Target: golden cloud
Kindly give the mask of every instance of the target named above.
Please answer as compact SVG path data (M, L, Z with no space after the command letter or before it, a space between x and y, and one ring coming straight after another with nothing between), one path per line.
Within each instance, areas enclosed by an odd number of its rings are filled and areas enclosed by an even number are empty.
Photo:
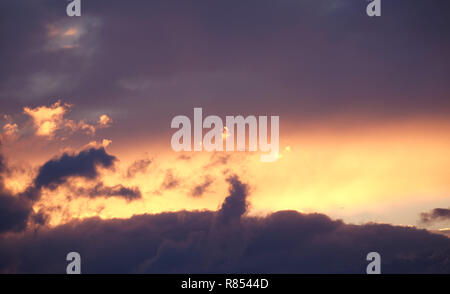
M63 117L70 108L70 104L62 104L59 100L49 107L45 106L41 106L34 108L24 107L24 113L28 115L32 118L34 125L37 129L36 134L40 136L52 137L57 129L63 124Z
M113 122L113 121L108 115L104 114L102 115L101 115L98 121L98 126L102 128L105 128L111 126L111 125Z
M77 121L65 118L65 115L69 112L71 105L66 103L62 103L58 101L49 106L40 106L35 108L25 107L23 112L33 119L33 124L36 130L36 135L49 138L50 139L54 137L57 131L63 130L71 134L77 132L81 132L91 136L95 134L97 128L106 128L112 125L112 119L105 114L101 115L96 126L88 123L84 120ZM12 124L7 127L10 132L14 131L14 127Z

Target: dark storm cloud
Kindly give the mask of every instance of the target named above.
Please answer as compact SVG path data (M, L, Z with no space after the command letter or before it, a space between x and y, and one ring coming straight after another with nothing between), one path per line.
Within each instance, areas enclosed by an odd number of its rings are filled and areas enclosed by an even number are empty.
M102 183L98 183L92 188L82 188L78 189L76 193L79 198L83 196L93 198L101 197L105 198L116 197L122 198L128 201L136 200L142 198L142 195L138 187L126 187L120 184L113 186L106 186Z
M15 195L4 188L1 176L0 177L0 234L9 231L21 231L25 229L27 225L29 217L37 215L33 211L32 206L34 202L40 198L40 191L32 187L28 188L25 192Z
M65 257L68 252L77 251L82 255L82 273L315 273L365 273L367 253L374 251L381 253L381 273L450 273L450 239L444 236L432 234L426 230L377 224L349 225L320 214L303 214L293 211L280 211L264 217L254 217L242 216L245 206L245 185L235 176L230 182L230 192L225 203L230 203L232 199L237 200L235 205L224 204L219 212L182 212L135 216L129 219L102 220L98 218L76 221L50 229L45 227L16 236L0 236L0 271L14 273L64 273L67 264ZM227 223L216 220L225 213L237 221Z
M31 214L32 223L34 223L38 225L44 225L48 223L49 219L49 215L48 215L43 211L38 211L38 212L32 215Z
M366 1L354 0L293 1L287 0L201 1L137 1L131 4L123 1L89 1L83 4L83 16L69 19L65 14L65 1L37 1L9 0L0 3L0 37L2 41L0 79L2 111L21 109L25 100L40 106L55 97L67 97L82 111L89 113L98 109L111 108L122 116L115 130L116 135L132 135L137 133L168 134L170 119L175 115L189 111L196 104L217 115L235 113L238 109L242 114L275 113L295 121L327 117L331 113L365 113L368 120L424 114L447 115L450 110L448 77L450 73L449 1L443 0L428 1L414 0L385 1L381 18L368 18L365 13ZM46 44L52 43L47 30L49 24L87 28L76 48L56 51L46 50Z
M443 221L447 221L450 220L450 209L442 208L436 208L429 212L427 212L421 213L420 218L421 222L427 224L435 222Z
M244 214L247 209L247 202L248 186L240 181L237 176L232 176L227 179L227 182L230 184L229 195L224 201L221 207L218 212L218 221L226 224L234 220L239 220L242 215Z
M76 176L92 179L96 178L98 174L97 167L111 168L116 158L106 153L105 148L96 149L92 148L73 155L65 154L58 158L46 162L39 170L39 172L33 183L22 192L15 195L5 189L4 184L4 174L7 169L6 165L2 156L0 154L0 233L11 231L20 231L25 230L31 215L31 221L38 224L44 224L47 218L42 212L33 213L32 205L41 198L41 189L44 187L51 188L55 188L59 185L64 183L69 177ZM135 188L127 188L120 185L112 187L105 187L99 184L92 192L92 197L96 197L101 195L104 197L123 197L129 201L137 199L141 197L140 191Z
M6 163L5 165L4 159L1 153L0 156L0 179L2 179L2 176L4 172L5 172L7 168L6 167ZM0 180L0 185L4 184L1 181ZM0 144L1 146L1 142L0 140Z
M2 154L0 152L0 190L3 190L4 188L4 184L3 179L4 181L4 175L7 171L8 169L4 158ZM2 143L0 140L0 148Z
M0 233L8 231L21 231L25 229L27 224L28 218L32 212L32 202L27 199L15 197L14 195L9 194L5 194L5 191L0 191Z
M95 179L98 175L97 168L101 167L106 168L111 168L113 165L116 158L108 154L107 153L104 148L95 149L95 148L88 149L73 155L65 153L61 157L51 160L46 163L39 169L39 173L34 182L37 187L48 187L53 188L65 182L69 177L73 177L75 176L90 179Z

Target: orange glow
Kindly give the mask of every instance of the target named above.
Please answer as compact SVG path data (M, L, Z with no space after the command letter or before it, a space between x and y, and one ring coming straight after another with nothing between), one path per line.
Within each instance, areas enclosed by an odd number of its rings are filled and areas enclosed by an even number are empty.
M66 31L65 31L63 35L66 36L73 36L78 34L78 30L75 28L71 28L69 29Z
M45 191L41 200L35 205L35 209L48 209L51 216L51 224L55 225L66 222L71 219L98 216L102 218L126 218L137 214L184 210L216 210L228 194L227 176L236 173L242 180L250 185L250 214L255 215L281 210L290 209L306 212L320 212L349 221L375 221L414 225L419 212L428 210L432 203L443 201L450 193L448 170L450 163L450 125L428 121L413 121L407 123L374 127L368 126L355 129L326 129L319 126L284 133L280 140L283 147L280 152L278 162L264 163L259 160L259 152L219 152L215 154L206 152L185 153L185 159L180 159L180 153L173 152L170 147L170 140L143 140L140 145L130 145L128 139L113 138L114 144L110 146L111 141L106 139L97 144L94 140L90 145L108 147L108 152L119 159L114 170L103 170L99 180L106 186L113 186L119 183L127 187L139 187L143 198L130 202L118 197L103 198L71 197L74 185L87 186L95 183L78 179L70 179L71 187L62 186L54 191ZM127 169L136 159L151 157L152 162L147 170L127 178ZM210 188L201 197L192 197L191 192L194 187L204 182L206 175L214 180ZM171 189L163 189L162 184L169 169L180 184ZM20 182L10 181L10 186L17 190ZM216 160L218 156L229 157L227 161ZM44 162L41 157L34 165L38 166Z

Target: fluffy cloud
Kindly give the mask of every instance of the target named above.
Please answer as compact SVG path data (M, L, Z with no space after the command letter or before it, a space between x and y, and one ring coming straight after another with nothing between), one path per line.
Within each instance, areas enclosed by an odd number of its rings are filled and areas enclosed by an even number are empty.
M36 130L36 135L49 138L53 138L57 131L63 131L66 133L82 132L88 135L94 135L97 128L106 128L111 126L113 120L106 114L101 115L96 125L87 123L83 120L77 121L65 118L65 115L70 111L71 105L66 103L62 103L58 101L49 106L39 106L35 108L25 107L24 109L24 113L32 118L33 123Z
M59 129L63 123L63 116L68 110L70 106L69 104L62 104L58 101L48 107L46 106L41 106L34 108L24 107L24 113L30 116L32 119L36 128L36 134L39 136L47 136L51 137L57 129Z
M39 173L35 180L36 187L48 187L52 188L63 183L70 177L76 176L94 180L98 175L98 167L108 168L112 167L116 159L114 156L107 154L104 148L93 149L85 150L77 154L72 154L64 153L61 157L51 160L46 163L39 169Z
M98 175L98 167L111 168L116 160L114 156L107 154L104 148L95 149L93 148L76 154L69 154L65 153L61 157L53 159L44 164L39 170L38 174L31 185L25 189L25 191L15 195L5 188L3 175L7 170L3 157L0 154L0 233L12 231L21 231L25 230L29 221L41 223L46 218L41 213L33 211L33 204L41 198L41 192L42 188L48 188L53 189L66 182L69 177L80 177L88 179L95 179ZM119 196L131 200L140 198L140 194L139 190L120 186L108 187L98 186L96 190L91 191L93 197L101 195L105 197Z
M32 212L32 202L27 199L21 197L19 198L4 192L6 191L0 191L0 212L1 218L0 229L0 233L8 231L21 231L25 229L27 224L28 218Z
M82 149L87 149L96 148L94 149L103 148L101 147L106 148L110 145L112 144L112 140L106 139L104 139L99 142L95 141L92 141L85 145Z
M98 126L101 128L106 128L110 126L113 122L113 121L108 115L104 114L105 115L101 115L98 121Z
M218 212L218 220L223 223L228 223L234 220L238 220L245 213L247 209L247 202L246 200L248 192L248 186L240 182L237 176L230 176L227 180L230 185L230 195L226 198Z

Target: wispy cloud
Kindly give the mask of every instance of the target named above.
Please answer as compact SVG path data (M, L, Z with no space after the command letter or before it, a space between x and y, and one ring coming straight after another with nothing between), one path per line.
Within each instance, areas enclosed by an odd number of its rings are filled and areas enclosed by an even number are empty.
M450 209L444 208L436 208L429 212L425 212L421 213L420 217L420 221L425 224L429 224L437 222L448 221L450 221Z

